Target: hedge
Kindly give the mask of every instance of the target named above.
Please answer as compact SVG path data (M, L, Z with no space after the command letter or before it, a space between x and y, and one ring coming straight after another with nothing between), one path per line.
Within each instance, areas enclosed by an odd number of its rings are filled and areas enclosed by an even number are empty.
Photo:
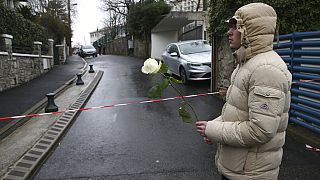
M35 24L29 20L25 19L24 19L22 15L12 10L8 9L1 4L0 5L0 35L3 34L8 34L13 36L12 47L13 45L13 52L24 53L31 53L33 50L33 42L35 41L39 41L43 43L44 47L46 47L49 38L51 38L48 33L46 29L39 25Z

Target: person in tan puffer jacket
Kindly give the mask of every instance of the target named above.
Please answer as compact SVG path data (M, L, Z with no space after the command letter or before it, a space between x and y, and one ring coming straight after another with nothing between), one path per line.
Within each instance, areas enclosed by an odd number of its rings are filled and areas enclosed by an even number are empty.
M215 159L217 168L222 175L223 179L241 180L258 179L256 180L269 179L277 179L282 158L283 152L282 147L285 143L285 132L288 122L288 113L290 105L290 92L292 77L281 57L273 50L273 42L276 26L277 16L275 10L269 5L262 3L250 3L238 9L233 17L228 21L229 29L228 34L230 47L235 50L233 54L237 65L231 76L231 84L228 89L226 96L226 102L222 110L221 116L211 121L200 121L196 122L197 130L204 138L206 142L218 142L217 152Z

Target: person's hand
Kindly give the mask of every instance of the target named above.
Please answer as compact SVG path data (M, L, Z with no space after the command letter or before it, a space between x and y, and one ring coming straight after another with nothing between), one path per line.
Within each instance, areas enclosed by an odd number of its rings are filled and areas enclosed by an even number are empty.
M206 144L211 145L214 143L209 139L206 137L203 138Z
M205 130L207 125L207 121L198 121L196 122L197 130L202 137L203 135L203 138L206 144L210 145L214 143L205 135Z
M206 137L205 132L206 127L207 125L207 121L197 121L196 124L197 130L200 134L201 136Z
M226 96L227 90L228 89L224 87L220 87L219 90L219 95L222 96Z

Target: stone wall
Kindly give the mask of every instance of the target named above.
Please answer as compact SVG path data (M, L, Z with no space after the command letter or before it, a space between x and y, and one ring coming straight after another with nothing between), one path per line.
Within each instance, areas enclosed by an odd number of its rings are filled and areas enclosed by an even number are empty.
M128 41L126 37L122 37L124 38L119 38L117 39L107 43L105 47L103 47L103 53L106 54L124 55L128 55L129 54L128 47ZM145 50L146 48L145 43L146 42L138 39L134 39L133 42L133 48L134 46L133 55L134 57L143 58L147 58L149 55L150 57L150 51L147 55ZM151 48L150 47L151 45L149 44L149 52Z
M233 59L232 52L229 46L228 38L226 37L218 37L217 40L217 74L216 81L218 90L219 89L223 88L227 88L230 84L230 81L231 75L236 66L234 61Z
M146 41L141 40L137 39L135 39L134 42L134 56L139 58L146 59L150 57L151 51L151 45L149 42L148 46L148 50L146 50L147 46L146 48ZM147 54L146 51L149 51Z
M106 48L106 54L123 55L128 55L128 51L127 38L123 37L125 38L119 38L107 43Z
M24 54L16 53L12 52L12 41L13 37L9 35L1 35L1 47L5 47L0 50L0 92L20 85L29 81L37 77L51 69L53 66L53 40L49 39L49 47L50 45L49 51L47 55L41 55L41 48L42 42L34 42L34 49L33 54Z

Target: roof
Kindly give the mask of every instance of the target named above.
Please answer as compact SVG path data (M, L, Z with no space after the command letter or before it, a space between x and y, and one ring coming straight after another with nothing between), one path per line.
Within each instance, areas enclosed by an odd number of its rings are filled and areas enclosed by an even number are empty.
M192 22L198 20L200 21L205 19L205 12L201 11L202 12L181 12L173 11L169 13L153 28L151 32L158 32L171 31L178 30L183 27Z

